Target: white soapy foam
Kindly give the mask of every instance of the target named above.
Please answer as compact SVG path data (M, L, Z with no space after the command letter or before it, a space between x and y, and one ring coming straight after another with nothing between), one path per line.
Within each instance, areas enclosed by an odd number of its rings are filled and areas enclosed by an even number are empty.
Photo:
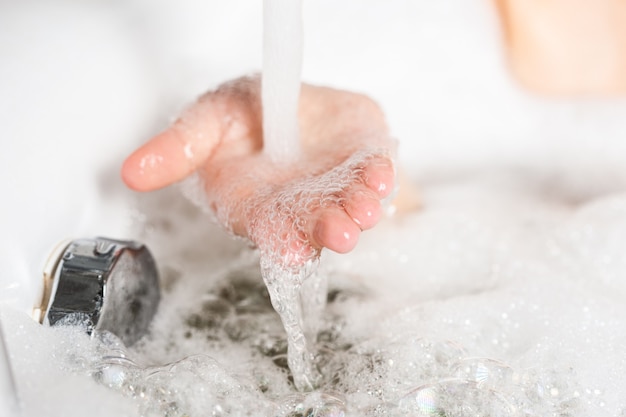
M160 267L164 292L160 310L148 337L130 349L121 349L113 339L91 340L78 330L42 328L25 315L8 310L1 316L24 416L201 415L314 416L495 415L622 416L626 410L625 307L624 257L625 235L624 103L547 103L505 90L495 95L487 79L507 76L481 69L481 42L472 25L484 22L467 11L480 5L466 0L443 2L393 0L388 2L360 0L352 2L318 1L307 6L320 17L310 39L328 39L308 62L328 69L320 79L380 95L401 141L403 160L415 161L423 202L422 212L384 220L380 227L363 234L356 251L347 255L323 254L320 273L329 278L329 298L316 343L321 380L319 392L297 393L287 369L285 334L264 290L255 253L205 223L203 215L172 190L139 196L135 237L151 247ZM164 30L170 42L158 43L173 68L204 75L217 63L223 72L206 82L215 84L248 69L213 59L189 71L182 64L207 55L205 50L189 52L192 38L204 46L211 37L197 35L220 24L221 13L199 13L209 3L188 1L171 8L148 1L140 16L153 18L161 10L164 18L153 25L161 30L177 19L186 37ZM471 41L468 75L460 74L455 44ZM249 4L233 2L227 23L229 35ZM173 81L169 97L178 97L178 88L193 94L198 91L198 76L192 85ZM40 90L29 104L43 103L52 118L58 106ZM361 43L368 53L347 60L342 46ZM83 196L54 200L61 212L69 203L81 207ZM495 150L509 158L474 160L474 155ZM41 27L55 33L54 19L43 13ZM14 115L13 123L34 124L30 113ZM56 235L38 223L34 237ZM388 24L399 8L407 18ZM384 69L356 71L379 63ZM240 47L228 54L247 56ZM213 57L225 49L220 41ZM89 134L75 135L84 144ZM16 47L12 38L1 43ZM527 144L538 143L537 153ZM50 140L61 136L49 131ZM229 8L225 1L214 7Z
M213 247L219 240L208 225L197 231L199 217L187 215L194 209L174 200L174 189L149 198L141 209L154 222L142 239L148 241L160 261L165 286L163 304L149 336L132 349L123 349L114 339L92 340L78 332L42 330L18 317L4 318L10 329L22 326L21 335L9 345L22 382L25 371L52 350L57 360L43 367L46 373L57 367L78 380L98 382L126 399L127 415L195 415L207 410L218 415L402 416L407 414L461 416L479 409L486 415L536 416L553 415L617 415L626 408L621 381L626 364L621 353L626 340L623 330L624 307L618 295L626 286L607 278L624 269L618 265L584 274L610 250L594 244L596 236L611 232L604 227L612 212L616 229L623 225L624 195L595 201L588 205L558 209L539 200L522 206L520 200L532 201L534 196L508 184L487 187L465 180L462 184L425 187L424 212L385 220L378 230L368 232L354 254L322 257L321 271L330 281L329 301L315 343L319 391L299 395L289 380L286 355L287 342L281 322L264 291L257 256L245 247L234 245L228 251L205 256L206 251L185 249ZM572 271L568 258L573 247L586 247L587 254ZM15 347L34 333L31 350L21 352ZM167 201L179 216L172 218L162 213ZM625 236L616 234L608 245L625 245ZM91 383L95 402L99 402L103 394ZM422 256L429 246L442 256ZM167 249L177 242L181 250L173 254ZM156 218L170 219L165 225ZM588 233L581 237L581 225Z
M4 339L4 335L0 326L0 392L4 400L0 404L0 414L5 415L17 414L18 410L17 392L15 386L15 381L11 364Z

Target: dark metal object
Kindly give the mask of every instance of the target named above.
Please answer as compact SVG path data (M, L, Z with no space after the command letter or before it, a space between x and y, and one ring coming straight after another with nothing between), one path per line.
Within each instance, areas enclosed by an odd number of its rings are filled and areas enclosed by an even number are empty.
M67 323L85 325L89 333L96 331L110 331L121 339L126 345L130 345L138 340L146 331L158 306L160 295L157 270L154 260L147 247L139 243L98 237L94 239L79 239L71 241L51 262L44 274L44 293L40 309L35 310L40 322L52 325Z

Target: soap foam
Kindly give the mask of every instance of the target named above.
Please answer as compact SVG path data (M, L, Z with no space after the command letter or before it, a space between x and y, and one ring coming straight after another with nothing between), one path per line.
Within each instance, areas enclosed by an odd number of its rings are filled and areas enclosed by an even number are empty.
M288 336L290 366L296 386L302 390L314 388L318 376L313 361L313 354L305 335L306 321L316 322L315 312L319 313L324 307L323 285L317 294L300 294L301 287L315 270L321 250L311 244L311 234L320 212L330 209L343 210L351 189L365 185L367 180L366 167L377 158L391 159L390 150L394 144L389 138L379 135L362 133L363 137L356 138L347 146L341 144L329 145L324 156L317 153L298 155L287 161L277 162L265 152L248 156L248 162L222 166L222 161L209 164L183 183L183 193L233 235L244 233L259 250L262 274L276 311L280 314ZM260 77L246 77L221 86L214 94L223 94L243 100L252 107L258 106ZM178 125L185 126L187 118L197 118L193 108L183 115ZM307 313L305 321L303 312Z
M42 329L20 316L3 317L20 391L28 395L29 412L51 403L53 410L63 410L63 401L70 402L74 392L86 393L82 410L97 403L92 415L105 416L123 409L125 415L191 415L195 414L291 416L298 415L339 416L466 415L471 411L491 415L619 415L626 407L621 380L626 367L622 349L626 342L623 327L624 308L619 293L625 286L616 278L622 269L621 262L608 262L626 242L621 230L626 196L616 195L576 206L543 201L510 180L486 186L483 180L465 180L423 187L424 209L419 213L391 218L367 233L353 253L339 256L324 252L318 274L329 280L328 301L315 338L309 340L317 353L313 361L319 371L318 390L310 393L297 393L288 370L287 337L261 278L259 253L218 233L169 189L147 197L141 209L150 221L142 228L164 274L163 302L149 335L129 349L106 337L91 340L76 329ZM67 395L35 397L50 388L23 385L32 369L41 369L42 385L49 378L63 379ZM164 209L181 214L160 222ZM49 351L56 360L47 361Z
M305 334L305 326L315 327L315 322L325 303L325 285L315 275L320 250L310 244L311 222L320 211L331 208L342 208L350 189L355 186L365 184L366 178L365 168L373 158L390 157L387 150L367 146L368 140L362 140L363 149L350 154L350 149L340 149L348 155L345 160L334 167L332 158L310 161L302 157L295 163L277 166L266 159L258 172L242 174L242 177L233 177L230 184L222 189L204 184L198 176L187 181L183 188L185 194L198 203L231 233L236 218L241 216L247 222L246 231L251 241L258 247L263 278L276 311L280 314L288 337L290 366L296 385L299 389L312 389L319 378L313 362L313 352ZM238 189L242 185L255 191L245 199L245 208L237 198ZM307 280L314 282L309 288L307 293L301 293L301 289ZM369 140L373 144L379 142L380 138Z
M315 344L321 377L319 392L297 393L287 370L285 333L261 282L258 256L241 241L234 241L206 222L205 216L170 189L139 197L136 238L146 242L159 262L164 296L149 336L124 352L105 340L88 338L80 329L44 329L22 314L3 312L2 319L24 416L141 416L152 403L133 396L112 372L107 379L96 375L114 356L143 392L160 392L178 404L170 413L199 410L208 415L326 416L459 415L465 406L494 415L524 412L530 416L621 416L626 412L624 319L622 250L626 245L624 229L623 106L615 102L567 105L568 112L558 113L561 104L514 96L509 89L494 95L493 82L506 77L505 72L483 71L481 46L498 37L486 26L484 38L473 36L475 2L451 2L370 3L368 10L392 11L406 5L407 16L393 36L382 38L389 30L377 13L360 13L355 20L351 4L342 10L333 2L319 2L320 25L328 26L329 49L340 40L345 45L368 44L367 54L334 66L316 59L339 85L355 88L373 85L368 91L377 97L388 94L388 113L404 141L417 143L413 153L402 152L405 159L419 168L424 210L414 215L398 216L363 234L355 252L343 256L323 252L320 273L329 279L329 299ZM189 44L208 44L200 29L221 21L236 22L242 13L234 6L233 15L197 12L204 3L193 2L162 10L162 24L170 24L174 12L186 35L178 42L158 23L159 45L172 73L189 74ZM221 64L211 57L226 53L220 41L211 55L199 46L193 59L208 59L197 84L172 82L170 98L191 94L206 86L205 74ZM515 158L481 161L475 165L490 168L481 173L459 170L457 163L488 147ZM34 96L17 87L15 97L23 96L28 108L58 100L39 89ZM390 58L392 72L356 71L383 53ZM344 24L367 18L370 31L340 31ZM57 33L48 13L41 13L42 34ZM148 100L121 110L135 120L135 110L159 101ZM65 126L68 120L44 105L42 112ZM91 145L84 137L97 123L77 129L79 142ZM526 151L529 142L538 143L544 160ZM14 119L31 127L32 110ZM107 103L105 94L93 94L97 101L81 100L81 104ZM500 167L530 165L529 169L512 173ZM107 36L103 45L129 45ZM240 73L242 66L235 65L221 77ZM555 138L563 142L552 151L545 148ZM142 11L153 13L157 8L152 1ZM472 48L459 47L458 40L469 41ZM212 381L204 370L226 380ZM434 165L441 177L427 176ZM58 62L58 49L46 47ZM389 77L411 81L411 85L392 81ZM47 228L37 226L37 241ZM66 66L49 76L67 74ZM320 47L319 57L327 58L328 51ZM81 194L76 207L89 200ZM458 72L460 61L471 65ZM467 61L455 54L463 48ZM104 135L102 144L118 135ZM150 369L162 375L151 380ZM464 96L458 86L472 90ZM101 79L119 80L107 73ZM446 20L452 10L458 18Z

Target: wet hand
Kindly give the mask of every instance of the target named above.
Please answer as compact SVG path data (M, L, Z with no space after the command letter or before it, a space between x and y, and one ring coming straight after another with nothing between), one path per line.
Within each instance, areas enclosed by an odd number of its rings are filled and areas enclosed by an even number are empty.
M200 177L208 206L222 224L236 235L248 238L263 251L269 252L287 262L299 264L316 255L324 247L343 254L353 249L361 232L374 226L382 215L381 200L389 195L394 187L394 169L392 160L395 144L390 138L383 113L373 100L359 94L302 84L298 115L300 131L301 153L295 160L276 163L263 153L262 114L259 77L238 79L204 95L183 113L173 125L151 139L127 158L122 169L122 178L130 188L140 191L155 190L179 181L195 173Z

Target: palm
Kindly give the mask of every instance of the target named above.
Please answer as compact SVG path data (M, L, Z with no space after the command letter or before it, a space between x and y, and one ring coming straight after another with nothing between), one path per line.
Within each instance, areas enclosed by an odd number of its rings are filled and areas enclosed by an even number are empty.
M302 151L293 161L277 164L262 152L262 120L258 79L243 78L205 95L170 128L147 143L127 159L123 169L123 176L128 185L139 190L152 190L180 180L196 170L203 181L208 203L220 222L237 235L247 237L267 253L298 264L314 255L323 247L339 252L347 252L353 248L361 231L374 226L381 215L380 199L386 197L392 189L394 173L391 158L393 143L389 138L382 112L372 101L361 95L303 84L299 108L299 121Z

